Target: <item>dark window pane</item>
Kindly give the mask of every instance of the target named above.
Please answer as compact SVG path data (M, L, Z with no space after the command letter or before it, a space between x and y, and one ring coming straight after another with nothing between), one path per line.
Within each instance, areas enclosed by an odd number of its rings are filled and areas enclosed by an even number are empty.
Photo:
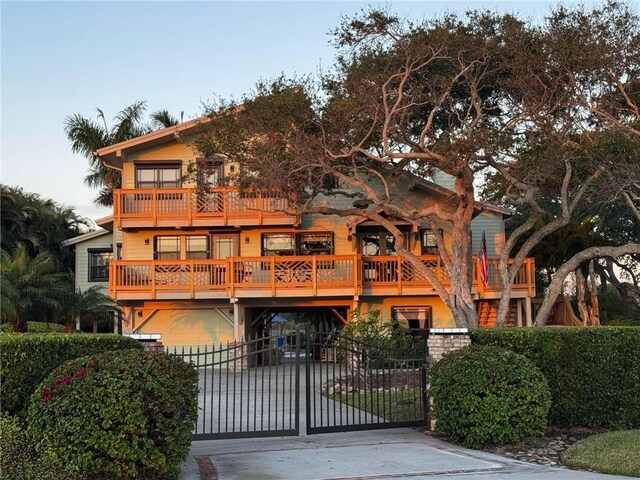
M112 251L89 251L89 281L94 282L107 282L109 277L109 263L113 257Z

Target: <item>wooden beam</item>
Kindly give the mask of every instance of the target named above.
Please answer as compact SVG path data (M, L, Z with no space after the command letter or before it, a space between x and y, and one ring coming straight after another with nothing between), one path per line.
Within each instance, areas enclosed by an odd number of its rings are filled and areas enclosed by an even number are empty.
M144 317L139 325L134 329L133 333L139 333L140 329L147 323L157 314L159 310L158 309L154 309L153 311L149 313L146 317Z
M347 324L347 321L344 316L341 315L335 308L331 307L329 309L334 316L340 320L343 324Z

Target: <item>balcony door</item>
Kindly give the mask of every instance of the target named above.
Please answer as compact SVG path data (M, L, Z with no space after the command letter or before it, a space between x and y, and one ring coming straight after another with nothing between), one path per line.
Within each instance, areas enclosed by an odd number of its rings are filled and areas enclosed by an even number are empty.
M238 256L238 235L234 234L211 234L212 250L212 258L217 259L224 259L230 257Z

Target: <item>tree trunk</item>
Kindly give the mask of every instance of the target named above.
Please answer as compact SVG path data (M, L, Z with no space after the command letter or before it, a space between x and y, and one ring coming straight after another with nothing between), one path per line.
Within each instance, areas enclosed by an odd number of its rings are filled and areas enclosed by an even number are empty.
M591 325L596 326L600 326L599 304L595 270L594 263L593 259L589 264L589 282L588 286L590 295L590 312Z
M576 290L577 304L580 318L583 326L587 326L591 323L590 319L589 310L587 307L585 296L586 289L585 285L586 281L579 267L575 272Z
M582 251L575 255L561 266L556 272L547 290L544 300L536 317L534 326L542 326L546 325L552 307L562 290L563 284L565 279L569 273L576 269L579 265L588 260L599 257L611 257L616 258L623 255L632 254L640 254L640 244L633 243L617 247L592 247Z

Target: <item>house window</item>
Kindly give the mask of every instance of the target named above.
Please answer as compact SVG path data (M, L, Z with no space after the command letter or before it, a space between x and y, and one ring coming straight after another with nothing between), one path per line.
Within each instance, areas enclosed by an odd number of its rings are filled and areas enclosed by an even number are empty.
M224 159L209 159L199 158L197 161L197 185L202 188L211 187L218 187L224 185Z
M154 165L136 166L136 188L141 189L152 189L177 188L181 187L181 164L166 164L164 165Z
M290 256L295 255L295 233L286 233L284 234L262 234L262 256Z
M329 255L333 254L333 237L332 233L299 233L299 247L298 251L299 255Z
M434 231L430 229L426 229L421 231L421 255L438 255L439 251L436 239L436 235ZM442 230L440 230L440 234L442 235Z
M396 255L397 251L396 240L393 235L385 231L386 232L380 232L362 233L358 234L359 242L359 250L362 255L367 256ZM403 233L405 247L406 249L407 235Z
M286 256L297 255L329 255L333 254L333 234L330 232L300 232L296 233L284 233L262 234L262 256L282 255Z
M154 258L158 260L163 260L180 259L180 250L181 252L180 243L180 236L157 236L155 239L155 247Z
M331 174L324 174L322 177L321 181L321 185L323 189L329 190L338 188L339 184L338 178Z
M209 258L209 237L205 235L200 236L192 235L186 237L186 259L205 259Z
M109 278L109 263L113 257L113 252L109 249L92 249L88 251L89 253L89 282L108 282Z
M431 306L405 306L401 307L392 307L391 312L393 320L399 324L414 332L428 330L432 324L432 310Z

